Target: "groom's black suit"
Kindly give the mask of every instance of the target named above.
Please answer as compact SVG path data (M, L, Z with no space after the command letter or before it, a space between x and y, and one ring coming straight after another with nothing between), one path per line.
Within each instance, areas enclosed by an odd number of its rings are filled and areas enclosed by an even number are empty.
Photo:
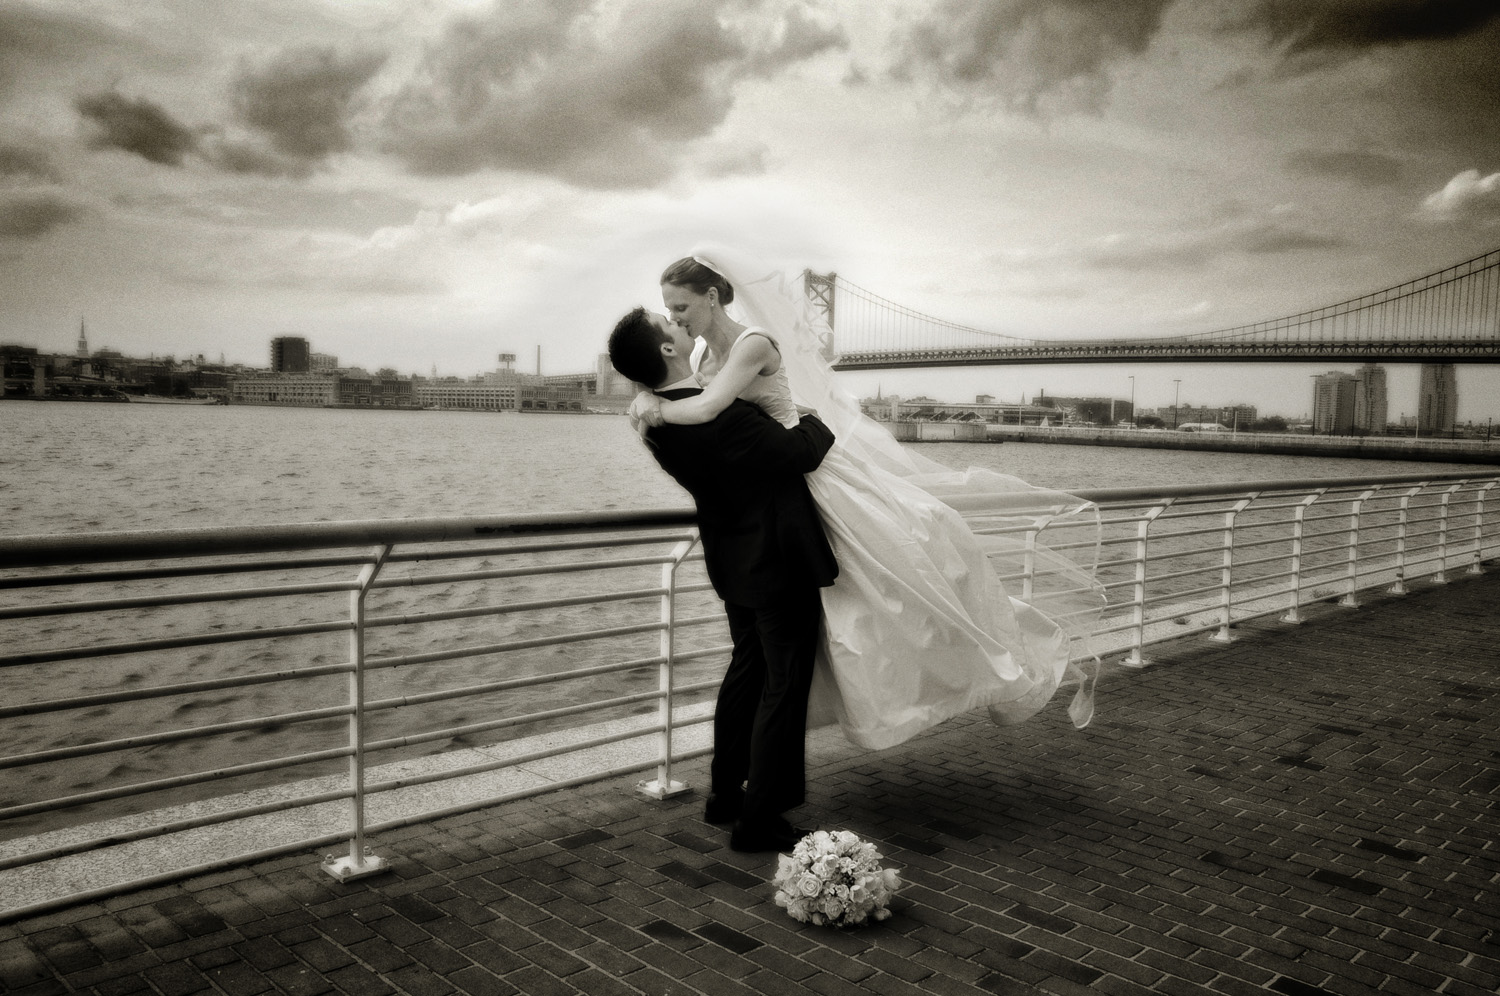
M817 468L833 442L833 434L813 415L789 430L752 404L737 399L713 421L699 425L661 425L646 433L656 459L694 498L709 579L726 606L734 649L716 704L712 789L718 799L738 799L741 783L746 781L741 824L752 834L804 800L806 711L821 618L820 587L830 586L839 571L803 475ZM701 393L693 388L657 392L671 401Z

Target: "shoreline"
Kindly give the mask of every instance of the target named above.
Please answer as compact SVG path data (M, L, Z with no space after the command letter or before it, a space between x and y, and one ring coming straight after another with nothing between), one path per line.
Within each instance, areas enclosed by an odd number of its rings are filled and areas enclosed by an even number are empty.
M987 425L985 442L1036 443L1221 452L1270 455L1317 456L1360 459L1500 465L1500 436L1492 440L1460 439L1434 439L1390 436L1312 437L1272 433L1226 433Z

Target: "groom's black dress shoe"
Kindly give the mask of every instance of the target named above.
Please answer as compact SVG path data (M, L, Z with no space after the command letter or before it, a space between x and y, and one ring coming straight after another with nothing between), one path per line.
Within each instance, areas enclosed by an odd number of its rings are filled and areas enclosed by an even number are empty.
M806 832L792 826L782 817L768 822L748 822L741 820L736 822L730 837L730 848L736 851L750 853L770 851L791 851Z
M717 793L710 793L706 800L704 812L704 820L709 823L716 824L723 824L736 822L740 818L743 802L743 793L732 795Z

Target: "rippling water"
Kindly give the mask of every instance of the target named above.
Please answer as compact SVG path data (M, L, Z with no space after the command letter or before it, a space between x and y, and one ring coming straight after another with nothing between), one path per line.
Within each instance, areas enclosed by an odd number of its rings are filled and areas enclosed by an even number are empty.
M0 411L0 535L407 517L682 507L688 499L655 464L622 417L607 416L2 402ZM914 444L922 453L954 467L981 466L1056 488L1389 474L1444 469L1442 465L1035 444ZM302 682L277 682L130 703L21 716L0 721L0 754L22 753L337 705L346 698L342 675ZM3 669L0 684L7 703L340 663L348 658L346 633L298 639L260 640ZM26 767L7 773L1 806L339 744L342 719L306 723L271 723L229 734ZM339 619L348 596L325 596L0 622L0 644L15 651ZM655 654L653 634L641 639L547 647L371 673L371 695L396 697L508 678L542 675L610 660L638 660ZM391 656L498 641L521 641L600 626L595 607L574 607L536 615L498 615L370 632L370 654ZM372 592L371 615L467 608L546 598L582 581L555 575L546 584L530 579ZM456 727L516 711L520 700L513 694L397 708L371 718L377 737ZM124 811L126 803L111 803L7 822L2 837ZM653 688L654 669L640 668L599 680L601 697ZM569 705L576 693L554 685L526 689L526 709ZM627 590L656 585L653 566L639 577L611 582ZM461 735L429 743L417 752L443 750L475 742ZM168 582L151 582L125 594L150 594ZM722 642L723 633L705 633L703 647Z
M676 507L687 499L646 453L621 416L166 406L0 401L0 535L375 518ZM1462 465L1033 444L909 443L930 457L955 467L975 465L1020 476L1039 485L1080 488L1472 469Z

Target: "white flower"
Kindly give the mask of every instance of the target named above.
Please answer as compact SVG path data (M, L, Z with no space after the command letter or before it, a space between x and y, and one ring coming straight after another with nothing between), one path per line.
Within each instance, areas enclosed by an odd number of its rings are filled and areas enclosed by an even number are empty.
M879 863L882 856L876 848L848 831L816 831L797 842L790 855L779 855L777 871L772 881L775 902L797 921L839 927L862 925L872 918L883 921L891 915L886 907L892 892L902 884L894 869L882 869Z

